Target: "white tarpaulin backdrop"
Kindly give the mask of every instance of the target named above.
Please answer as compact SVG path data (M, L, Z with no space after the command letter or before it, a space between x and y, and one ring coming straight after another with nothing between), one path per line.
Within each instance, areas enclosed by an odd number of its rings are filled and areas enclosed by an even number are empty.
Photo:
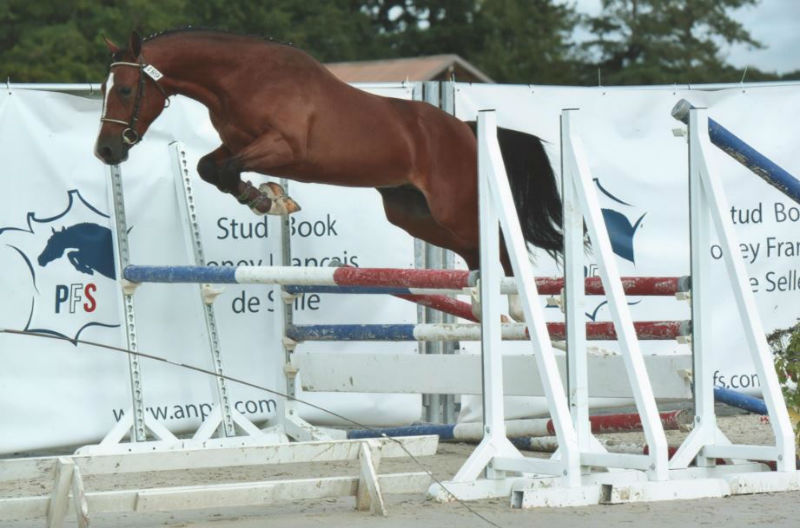
M0 212L0 258L2 262L0 327L36 330L119 346L125 343L117 281L99 271L113 270L109 221L108 169L92 155L102 101L57 93L17 90L0 94L0 158L4 160ZM189 264L175 188L170 143L179 140L184 146L194 181L206 258L209 264L275 264L273 254L278 247L278 219L259 216L198 178L194 170L198 159L220 145L203 106L184 98L175 98L122 167L132 264ZM93 347L32 337L0 335L0 452L93 442L102 437L130 404L128 359L122 354ZM414 267L413 238L383 220L383 209L377 191L291 183L291 194L304 209L293 216L292 252L297 263L325 266L333 256L351 265L371 267ZM270 287L229 285L215 303L226 374L284 392L282 373L284 354L271 317L276 304ZM196 285L144 285L135 294L139 351L210 369L211 361ZM196 427L216 398L214 378L151 361L142 361L146 411L175 430ZM387 296L365 303L352 296L311 296L296 301L295 322L361 323L416 322L416 306ZM419 395L375 395L371 396L310 394L302 396L343 415L378 424L409 423L421 416ZM229 383L235 408L256 422L275 415L275 395ZM378 349L393 352L416 353L416 343L329 343L319 347L331 352ZM387 96L410 98L410 87L388 86L373 90ZM46 263L38 260L47 245L69 248ZM316 423L330 418L315 410L302 413ZM265 178L248 174L257 185Z
M676 137L671 130L683 126L669 114L676 101L685 98L695 106L708 108L710 116L795 176L800 174L797 146L800 139L800 86L738 87L718 90L693 90L670 87L636 88L589 88L471 85L461 84L456 87L456 111L459 118L472 120L480 109L496 109L498 125L535 134L544 140L554 169L560 174L559 115L563 108L580 108L572 129L582 139L607 223L619 242L617 262L621 275L666 276L689 275L688 169L686 137ZM795 325L800 314L800 207L716 148L711 154L719 157L724 184L746 265L766 332ZM716 365L715 384L755 393L760 385L751 363L723 262L718 259L711 274L716 300L713 339ZM655 297L628 298L634 320L689 319L689 303ZM509 398L507 417L518 417L544 411L542 399ZM587 298L587 320L611 320L603 297ZM641 342L644 353L666 353L686 351L674 342ZM552 258L539 254L536 272L541 275L560 274ZM479 420L479 406L474 398L465 398L461 419ZM562 317L556 308L546 310L554 320ZM719 247L713 246L708 250L719 259ZM597 276L597 270L590 265L587 274Z
M671 89L619 89L473 85L457 85L456 109L460 118L473 119L478 109L496 108L500 125L533 133L543 138L555 169L559 167L558 116L562 108L582 108L575 127L585 143L602 202L627 242L618 261L622 275L688 275L686 141L671 133L679 125L668 112L680 97L710 108L710 115L792 173L800 173L795 151L800 138L800 86L738 87L712 91ZM0 158L4 159L0 216L0 258L2 262L0 327L43 331L116 345L125 344L109 231L108 169L92 156L101 101L56 93L13 90L0 92ZM177 97L122 166L132 262L142 264L190 264L181 228L169 143L178 140L184 146L194 178L206 256L210 264L274 264L276 219L265 220L198 179L193 168L200 157L218 146L218 139L201 105ZM98 441L131 404L126 356L89 346L2 334L0 342L0 453ZM724 180L766 331L787 327L800 315L799 208L732 160L723 159ZM384 220L378 193L373 190L292 184L291 194L304 209L294 217L293 254L299 264L324 265L331 256L361 267L413 267L413 240ZM282 391L283 353L270 315L276 306L269 287L231 285L216 303L226 373ZM135 293L140 350L209 369L210 359L195 285L145 285ZM152 415L178 431L196 426L215 398L212 378L146 360L143 364L145 404ZM295 320L300 323L405 323L417 321L414 305L393 298L329 296L300 300ZM718 384L745 389L757 388L721 263L713 285L720 301L714 326ZM374 425L412 422L420 417L419 396L307 394L303 396L337 412ZM688 305L670 299L631 298L635 320L688 319ZM230 383L235 407L255 421L274 416L274 396ZM414 343L302 344L332 353L370 350L415 353ZM542 402L529 399L509 407L509 417L542 412ZM537 256L538 274L553 275L560 273L548 256ZM410 98L409 87L389 86L374 90L384 95ZM599 297L587 318L608 320L607 309ZM661 353L679 351L680 346L671 341L647 349ZM464 398L465 417L476 418L475 398ZM318 411L305 414L315 423L327 420ZM553 319L561 317L556 309L547 309ZM508 348L527 352L523 343ZM265 178L250 174L256 184Z

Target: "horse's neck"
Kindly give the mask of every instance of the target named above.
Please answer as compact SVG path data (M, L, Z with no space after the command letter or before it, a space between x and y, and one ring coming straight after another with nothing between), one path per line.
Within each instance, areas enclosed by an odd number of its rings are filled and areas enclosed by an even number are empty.
M250 43L235 43L229 46L210 43L201 40L182 42L164 40L153 43L151 49L145 47L144 56L165 75L160 82L168 92L183 95L198 101L208 107L213 113L221 111L225 98L231 95L230 82L233 75L242 68L243 62L242 58L249 50ZM258 53L268 55L276 51L260 43Z

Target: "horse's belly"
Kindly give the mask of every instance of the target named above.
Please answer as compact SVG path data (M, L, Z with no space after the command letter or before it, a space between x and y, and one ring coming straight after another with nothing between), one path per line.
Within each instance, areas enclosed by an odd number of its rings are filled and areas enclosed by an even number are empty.
M296 181L306 183L317 183L344 186L359 187L380 187L401 185L410 182L410 171L391 165L341 164L331 164L324 167L314 165L278 167L270 169L267 173L274 176L284 177Z

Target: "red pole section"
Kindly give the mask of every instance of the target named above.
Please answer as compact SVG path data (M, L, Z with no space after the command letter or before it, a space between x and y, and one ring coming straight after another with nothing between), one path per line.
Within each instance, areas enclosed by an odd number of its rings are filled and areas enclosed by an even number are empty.
M460 289L475 286L479 274L463 270L450 270L340 267L335 270L333 278L336 284L342 286ZM689 277L622 277L623 290L630 295L641 295L666 296L689 290ZM535 279L538 293L544 295L558 295L564 287L563 277L544 277ZM588 277L586 281L586 295L604 295L600 277Z
M472 311L472 306L468 303L442 295L423 295L401 294L397 294L393 296L406 300L453 315L457 317L469 320L475 322L479 322Z
M635 321L634 326L638 338L644 340L668 340L691 334L691 321ZM617 336L613 322L587 322L586 327L587 337L592 340L616 340ZM547 325L551 338L555 340L562 340L566 339L565 323L557 322L549 322Z
M470 272L462 270L397 269L393 268L368 268L338 267L334 273L334 280L337 285L344 286L349 286L415 288L428 288L459 289L469 287L469 280Z
M393 296L447 313L474 322L480 322L473 313L472 306L468 303L442 295L395 294ZM638 338L644 340L667 340L690 334L689 321L635 321L634 325ZM588 339L595 340L617 340L617 335L612 322L588 322L586 331ZM565 323L555 322L546 323L551 339L562 340L566 339L565 328Z
M625 432L642 431L641 419L639 414L634 413L632 414L621 414L597 415L589 417L592 433L599 434L621 432ZM660 413L660 419L665 430L677 430L688 419L684 416L687 412L680 410ZM555 435L555 430L551 420L547 425L549 433Z
M679 292L684 292L690 290L690 282L688 277L622 277L621 281L626 295L649 296L665 296L674 295ZM564 279L560 277L536 278L537 292L542 295L558 295L564 287ZM604 289L600 277L587 277L585 281L585 294L590 295L605 295Z

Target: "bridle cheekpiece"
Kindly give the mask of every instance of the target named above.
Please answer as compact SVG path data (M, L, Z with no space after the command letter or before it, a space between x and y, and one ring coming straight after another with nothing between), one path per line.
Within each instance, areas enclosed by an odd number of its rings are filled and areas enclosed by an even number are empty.
M150 78L164 97L164 107L169 106L169 97L163 88L158 82L164 75L152 65L141 62L125 62L122 61L110 63L109 70L119 66L132 67L139 69L140 76L132 114L129 121L106 117L106 111L105 104L103 114L100 118L101 122L106 122L120 124L126 127L122 132L122 139L125 144L133 146L141 140L141 138L135 128L144 94L146 78ZM108 92L105 97L109 97Z

